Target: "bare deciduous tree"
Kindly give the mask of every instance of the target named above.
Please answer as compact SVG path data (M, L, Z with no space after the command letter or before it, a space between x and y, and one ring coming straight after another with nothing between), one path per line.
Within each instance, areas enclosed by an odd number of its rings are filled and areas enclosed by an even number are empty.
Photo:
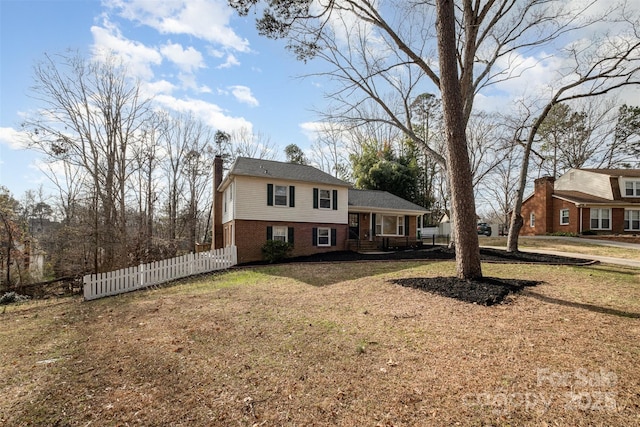
M78 54L46 56L44 60L35 66L33 95L42 105L41 110L23 122L31 138L31 146L46 154L53 160L62 160L77 168L84 170L91 181L91 189L94 199L94 270L99 271L111 268L119 263L119 259L127 254L126 199L126 182L132 172L129 155L129 151L148 109L148 101L141 96L139 85L126 77L126 69L113 57L108 57L104 62L88 61Z

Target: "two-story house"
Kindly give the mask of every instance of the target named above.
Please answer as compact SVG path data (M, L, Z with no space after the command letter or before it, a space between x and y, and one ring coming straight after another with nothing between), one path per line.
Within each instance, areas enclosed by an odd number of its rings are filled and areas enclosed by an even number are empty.
M545 177L534 180L534 193L523 202L522 211L524 222L521 235L541 235L562 232L579 234L588 231L600 234L640 234L640 170L634 169L571 169L559 178Z
M329 251L344 250L354 247L360 247L360 240L379 245L389 244L389 239L407 243L416 240L417 217L427 212L423 208L386 192L364 192L351 189L349 184L312 166L241 157L237 159L223 178L222 158L216 157L214 165L213 247L218 248L233 245L237 246L238 262L244 263L262 260L261 249L267 240L282 240L293 244L292 256L300 256Z

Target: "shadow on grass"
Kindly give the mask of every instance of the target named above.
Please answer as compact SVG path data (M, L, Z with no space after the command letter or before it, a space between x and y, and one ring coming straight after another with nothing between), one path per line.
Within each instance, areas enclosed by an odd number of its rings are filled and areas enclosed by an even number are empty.
M358 262L336 263L281 264L261 267L256 267L261 273L274 276L287 277L317 287L327 286L346 281L383 274L392 273L424 265L424 261L391 261L387 262Z
M547 296L528 290L524 294L544 302L569 307L582 309L594 312L628 318L640 318L640 313L636 313L593 305L591 304L581 303L564 300Z

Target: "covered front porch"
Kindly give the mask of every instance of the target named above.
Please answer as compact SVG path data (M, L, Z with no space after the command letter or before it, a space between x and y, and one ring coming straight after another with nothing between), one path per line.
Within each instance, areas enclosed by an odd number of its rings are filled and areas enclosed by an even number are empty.
M423 244L417 233L417 216L411 215L400 215L396 213L370 212L349 212L349 237L347 243L347 249L353 251L360 252L383 251L413 249L421 248Z

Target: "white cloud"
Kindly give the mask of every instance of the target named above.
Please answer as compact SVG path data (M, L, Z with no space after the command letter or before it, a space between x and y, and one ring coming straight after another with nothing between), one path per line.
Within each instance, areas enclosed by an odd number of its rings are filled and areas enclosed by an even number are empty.
M249 87L238 85L228 87L232 94L239 102L244 103L248 105L256 108L259 104L258 100L253 96Z
M136 21L153 28L164 34L182 34L194 36L205 40L209 42L219 44L225 48L245 52L249 50L249 42L237 35L229 25L230 19L234 12L224 0L184 0L160 1L138 0L112 0L107 5L116 10L121 16L132 21Z
M139 42L130 40L125 38L117 27L105 19L102 27L98 26L92 26L91 30L94 39L94 43L92 47L94 58L98 59L102 59L111 54L121 57L131 75L144 79L151 79L154 74L151 68L152 65L159 65L162 61L162 56L156 49L148 47Z
M219 69L229 68L233 66L238 66L241 64L233 54L229 54L225 62L217 67Z
M160 48L161 53L168 59L179 67L183 71L189 73L193 72L196 69L205 67L202 54L191 46L185 49L179 44L169 42Z
M177 88L174 84L166 80L157 80L159 81L149 82L142 81L141 84L142 94L148 97L152 97L156 95L163 94L170 94Z
M10 127L0 127L0 144L6 145L11 149L16 150L25 149L27 148L29 139L25 132L16 130Z
M253 124L241 117L232 117L227 115L221 107L201 100L179 99L166 95L160 95L155 98L156 102L168 108L178 112L191 113L208 125L216 129L221 129L228 132L245 128L251 130Z

